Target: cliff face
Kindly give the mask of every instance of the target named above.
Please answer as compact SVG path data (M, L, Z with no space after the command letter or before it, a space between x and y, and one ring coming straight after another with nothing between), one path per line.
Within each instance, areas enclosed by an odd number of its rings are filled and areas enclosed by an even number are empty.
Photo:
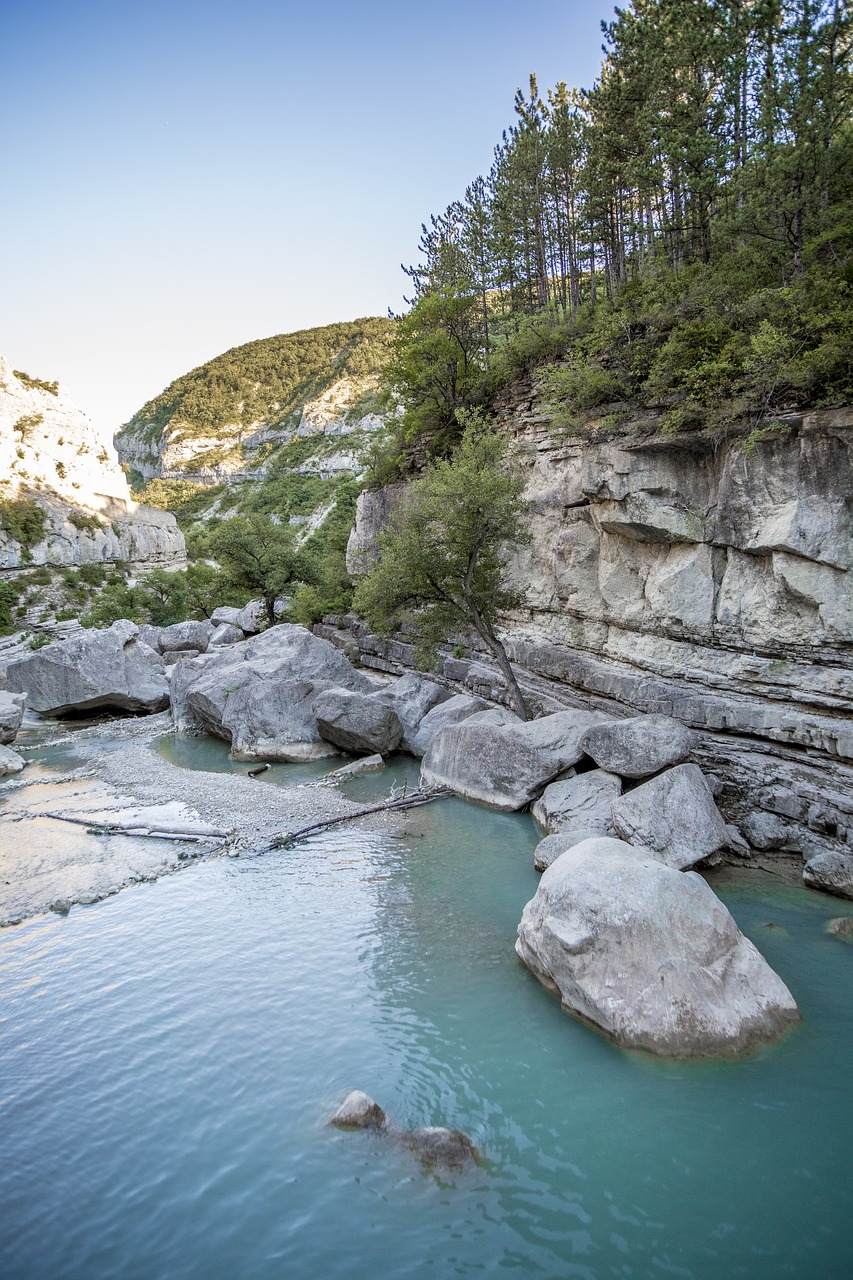
M247 425L238 422L222 424L203 433L187 431L178 418L161 428L140 421L121 428L114 441L120 461L147 481L157 478L208 484L264 478L267 462L278 446L298 440L309 442L311 457L293 469L325 475L356 471L359 465L354 446L359 439L382 426L382 419L372 413L360 413L357 406L376 386L376 377L357 379L348 377L339 379L319 394L305 400L295 420L276 425L260 420Z
M584 705L626 714L636 710L671 714L702 731L702 761L724 779L729 816L753 830L760 846L805 852L853 846L853 541L850 506L853 493L853 414L850 410L814 412L795 417L745 453L743 437L713 444L706 439L627 437L597 443L563 436L530 403L503 406L503 426L514 440L526 479L533 541L512 563L513 577L528 590L526 608L506 620L505 636L511 659L527 669L529 686L567 705ZM395 495L363 495L351 551L362 563ZM763 815L758 827L748 815Z
M140 568L182 563L185 557L184 541L173 515L134 503L115 453L103 444L85 414L72 405L59 386L16 375L7 361L0 356L0 499L16 501L20 498L37 503L47 515L43 539L30 549L30 559L11 532L0 525L0 569L15 569L23 563L64 565L121 560Z

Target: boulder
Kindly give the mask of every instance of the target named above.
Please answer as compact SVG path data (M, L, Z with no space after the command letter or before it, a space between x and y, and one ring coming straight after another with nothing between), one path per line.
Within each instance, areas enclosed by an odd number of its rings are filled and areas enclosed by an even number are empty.
M839 852L824 852L810 859L806 864L803 871L803 879L808 886L839 896L853 899L853 857Z
M394 710L375 696L339 688L328 688L318 694L313 704L313 711L321 735L327 741L348 752L387 755L399 745L403 731L401 721Z
M22 721L26 700L26 693L14 693L7 691L0 691L0 744L9 744L15 740Z
M414 741L424 718L433 708L447 702L451 696L447 689L419 674L410 672L375 694L376 698L392 709L398 717L402 726L401 749L411 753Z
M188 661L199 656L200 650L186 649L184 650L167 650L162 653L163 661L166 666L171 666L180 661Z
M592 771L554 782L546 788L541 797L531 808L531 814L539 825L548 833L571 831L592 830L604 835L614 835L611 813L613 802L619 798L622 788L621 781L616 775L600 769Z
M456 794L500 810L511 811L521 809L533 799L561 769L553 756L532 746L514 725L465 722L442 729L433 740L422 760L421 778L428 785L446 786Z
M747 815L742 824L742 831L749 844L760 850L773 850L782 848L790 841L792 836L790 824L777 815L763 810L757 810Z
M799 1018L796 1003L785 985L740 931L728 911L698 873L681 873L617 839L588 839L560 856L544 873L535 896L525 908L515 949L521 960L546 987L560 995L564 1011L597 1028L621 1046L669 1057L734 1056L774 1039Z
M838 917L829 921L826 926L826 932L833 936L845 941L853 942L853 917Z
M233 624L238 627L246 634L252 635L262 632L267 625L267 614L262 600L254 600L247 603L238 613Z
M456 1168L478 1163L478 1151L469 1137L458 1130L441 1127L423 1127L406 1132L403 1138L404 1144L417 1155L418 1159L430 1166L440 1166L450 1168Z
M187 703L187 693L192 684L200 678L201 673L213 655L207 654L186 660L172 668L169 674L169 697L172 720L175 731L182 734L201 734L205 732L203 725L193 714Z
M687 760L696 743L696 734L680 721L664 715L641 715L632 718L600 724L588 730L582 738L583 750L602 768L626 778L646 777Z
M607 833L600 830L587 828L556 832L543 838L534 849L534 868L540 872L545 870L564 852L585 840L599 838Z
M206 651L213 628L210 622L205 621L188 620L159 628L158 646L162 655L169 651L193 650L198 653Z
M238 642L244 640L244 633L237 627L228 623L222 623L215 625L208 642L208 648L227 646Z
M238 608L230 606L219 606L210 615L210 622L217 626L223 624L238 626L238 621L241 610Z
M341 781L366 773L384 770L387 766L381 754L377 754L361 757L325 775L324 782Z
M573 709L551 714L528 722L524 725L523 734L530 744L540 750L547 751L556 757L560 772L578 764L586 753L583 743L588 733L597 726L605 726L610 722L608 716L598 712Z
M436 736L446 727L461 723L475 714L488 709L488 704L482 699L467 695L453 695L448 700L437 705L427 712L411 742L409 749L415 757L423 757Z
M123 619L102 630L90 630L37 650L10 664L7 670L7 685L10 691L27 693L28 708L48 716L59 716L90 711L113 710L137 713L160 711L168 705L169 693L162 657L138 639L138 627Z
M612 807L612 818L617 834L630 843L647 847L668 865L681 870L695 865L729 844L729 832L701 771L695 764L682 764L660 774L615 800Z
M384 1110L368 1095L355 1089L346 1096L331 1118L329 1123L341 1128L355 1128L364 1129L384 1126L386 1118Z
M26 762L15 752L6 746L0 746L0 777L4 777L10 775L20 772L25 766Z
M490 707L485 710L476 712L468 718L467 723L472 724L482 724L495 726L512 725L519 725L524 723L516 713L504 707Z
M138 631L138 639L156 652L160 652L160 636L163 628L149 624L140 624Z
M180 664L175 670L183 675L172 687L173 717L194 731L200 730L230 741L234 758L253 760L305 761L337 754L336 748L321 736L313 710L316 695L333 686L367 694L374 687L334 646L296 624L283 624L191 664ZM192 668L192 680L183 677Z

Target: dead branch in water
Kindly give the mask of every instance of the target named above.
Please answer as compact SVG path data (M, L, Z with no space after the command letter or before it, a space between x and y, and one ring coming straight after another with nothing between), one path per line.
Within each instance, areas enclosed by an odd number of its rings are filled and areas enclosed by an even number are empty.
M286 848L303 839L334 826L355 821L363 817L382 812L398 812L422 806L433 801L451 795L450 791L443 787L435 787L416 790L410 794L391 798L378 804L336 817L318 822L292 833L285 833L275 836L266 849L277 849Z
M98 821L89 817L64 814L54 811L46 811L36 816L50 818L83 826L93 834L104 835L116 835L177 841L197 842L214 841L219 842L228 839L228 832L184 832L141 825L132 827Z

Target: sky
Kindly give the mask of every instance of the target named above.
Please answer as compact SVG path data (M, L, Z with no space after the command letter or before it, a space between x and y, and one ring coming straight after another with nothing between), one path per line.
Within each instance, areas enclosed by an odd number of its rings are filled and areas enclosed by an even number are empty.
M406 281L399 266L416 260L420 224L463 193L467 184L491 165L492 148L513 119L513 95L535 70L541 85L591 86L601 63L601 20L612 17L612 4L574 0L437 0L418 6L401 1L233 0L0 0L4 53L0 90L0 117L4 121L0 213L0 350L16 367L45 380L57 379L106 436L176 377L233 346L273 334L402 309Z

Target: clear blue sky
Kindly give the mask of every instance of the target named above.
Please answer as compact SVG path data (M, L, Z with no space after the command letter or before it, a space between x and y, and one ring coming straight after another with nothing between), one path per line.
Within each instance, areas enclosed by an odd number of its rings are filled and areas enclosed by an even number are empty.
M513 93L536 70L542 88L560 81L591 85L601 62L600 20L612 15L612 5L571 0L438 0L419 6L396 1L274 3L270 0L0 0L4 50L0 110L4 124L3 189L0 212L0 352L35 377L59 378L101 429L111 431L173 378L229 347L263 336L401 308L404 280L398 264L414 260L420 223L462 193L469 180L490 167L492 147L513 117Z

